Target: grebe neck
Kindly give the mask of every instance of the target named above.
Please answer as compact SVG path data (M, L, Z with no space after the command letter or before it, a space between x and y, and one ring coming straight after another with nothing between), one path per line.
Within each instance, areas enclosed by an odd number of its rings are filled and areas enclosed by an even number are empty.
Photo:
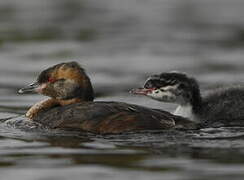
M191 100L190 98L190 103L189 103L192 109L192 112L195 114L199 114L201 112L202 108L202 99L199 88L197 88L193 90Z
M197 88L193 90L192 93L190 100L187 102L179 104L179 105L176 109L173 114L178 116L182 116L183 117L188 118L193 121L199 121L198 116L201 112L202 110L202 98L200 92L201 91Z
M177 107L173 114L177 116L182 116L180 117L188 118L193 121L195 121L196 118L195 117L193 110L192 105L188 103L189 104L180 105Z

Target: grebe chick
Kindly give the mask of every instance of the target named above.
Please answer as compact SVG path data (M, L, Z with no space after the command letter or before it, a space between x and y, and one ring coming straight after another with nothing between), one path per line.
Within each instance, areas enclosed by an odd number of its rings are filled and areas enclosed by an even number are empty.
M196 124L186 119L164 111L152 109L136 105L119 102L93 102L94 96L93 89L89 78L77 62L70 62L68 63L64 63L58 64L45 70L38 76L37 81L26 88L20 89L18 93L35 92L51 97L48 99L40 102L31 107L26 114L28 118L49 128L57 128L62 129L86 131L103 134L108 133L119 133L128 131L143 130L150 130L169 129L180 128L191 129L196 128Z
M170 72L168 73L162 73L159 75L154 75L148 78L145 83L143 87L132 91L134 94L138 94L145 95L149 97L159 101L178 104L178 106L173 114L176 115L191 119L191 120L200 122L204 127L210 127L233 126L244 126L244 87L233 87L213 90L212 92L205 96L201 96L199 86L197 82L194 78L190 77L183 73L175 72Z

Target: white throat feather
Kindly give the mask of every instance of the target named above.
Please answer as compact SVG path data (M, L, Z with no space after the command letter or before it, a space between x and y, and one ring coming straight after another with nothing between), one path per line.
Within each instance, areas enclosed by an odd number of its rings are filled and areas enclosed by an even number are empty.
M186 118L187 118L192 121L198 122L199 121L195 114L194 114L192 110L192 106L190 104L186 104L184 105L179 105L176 109L173 114L179 116Z

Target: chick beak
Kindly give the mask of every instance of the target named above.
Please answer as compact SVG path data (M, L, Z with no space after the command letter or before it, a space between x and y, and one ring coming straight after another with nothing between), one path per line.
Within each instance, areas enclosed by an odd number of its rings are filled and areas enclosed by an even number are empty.
M28 93L31 92L37 92L37 90L40 86L41 85L37 82L35 82L31 84L26 87L22 88L17 92L20 94Z
M139 88L135 89L132 89L130 92L130 93L140 95L146 95L150 93L154 90L156 89L152 88L148 89L144 88Z

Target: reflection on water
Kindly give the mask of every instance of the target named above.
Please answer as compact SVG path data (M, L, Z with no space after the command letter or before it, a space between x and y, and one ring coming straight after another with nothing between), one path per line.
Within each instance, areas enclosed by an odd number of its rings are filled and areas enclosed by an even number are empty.
M29 106L44 97L36 95L20 96L16 94L17 89L33 81L39 72L50 65L69 60L76 60L84 66L91 78L99 100L108 100L123 101L172 111L175 106L161 103L128 94L129 89L140 86L148 75L164 71L177 70L186 72L196 77L199 81L202 89L207 89L228 84L243 83L244 79L244 50L244 25L243 0L228 1L224 0L161 0L142 1L134 0L106 0L102 1L94 0L57 0L53 1L45 0L0 0L0 115L1 119L14 117L25 112ZM0 170L2 179L14 179L19 176L23 179L92 179L146 179L193 180L243 179L244 175L244 138L244 128L230 128L204 129L200 131L170 131L135 133L117 135L99 136L88 134L71 133L28 130L24 131L1 124L0 133Z
M222 134L231 134L232 129L207 129L200 132L189 131L185 132L173 131L155 132L133 133L121 135L100 136L76 134L50 133L34 133L19 132L14 136L15 130L8 129L5 137L1 137L1 149L0 153L1 157L0 164L2 167L2 177L13 178L13 170L16 175L20 175L28 179L35 178L55 177L63 179L71 178L78 179L82 176L88 179L98 178L103 179L116 179L147 178L159 179L163 177L171 179L196 179L199 175L200 179L229 179L230 175L238 179L244 176L243 169L243 150L244 142L241 140L244 134L244 129L238 128L239 135L226 138L223 136L217 137ZM54 174L53 170L59 172Z

